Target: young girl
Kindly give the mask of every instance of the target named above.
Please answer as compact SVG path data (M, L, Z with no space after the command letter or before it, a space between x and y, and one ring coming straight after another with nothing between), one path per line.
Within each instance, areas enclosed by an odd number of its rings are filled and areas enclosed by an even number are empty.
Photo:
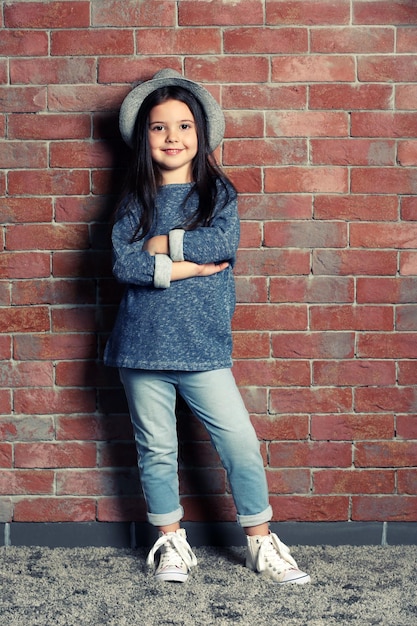
M125 141L132 149L132 160L128 175L126 193L117 213L112 235L114 258L113 271L116 279L126 286L113 332L106 347L105 360L107 365L118 367L127 398L135 437L142 486L147 506L149 522L159 529L159 536L146 561L152 566L159 552L155 577L167 581L185 581L197 561L180 525L184 513L179 500L178 459L175 406L177 391L205 426L226 470L237 511L237 519L247 535L246 566L280 583L306 583L311 578L299 570L287 547L268 528L273 513L269 504L265 472L257 438L231 372L231 320L235 305L233 267L239 240L239 222L235 189L216 164L212 154L223 138L224 118L219 105L206 89L167 68L134 88L123 102L120 113L120 130Z

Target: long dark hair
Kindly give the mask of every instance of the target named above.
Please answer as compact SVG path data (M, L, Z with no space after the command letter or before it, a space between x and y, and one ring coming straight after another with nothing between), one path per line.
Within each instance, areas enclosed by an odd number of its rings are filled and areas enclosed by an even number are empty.
M141 209L139 217L139 223L132 237L132 241L137 241L143 238L149 233L155 218L155 202L158 188L162 182L160 170L153 162L148 140L149 118L152 108L168 100L179 100L188 106L195 120L198 143L198 149L192 163L192 176L193 184L185 200L184 206L192 194L197 193L198 199L197 209L178 227L190 230L199 226L207 226L212 218L219 192L219 184L224 188L224 205L229 201L227 182L231 184L217 164L209 148L207 125L203 109L201 105L191 92L181 86L165 86L157 89L149 94L143 101L138 113L134 131L133 156L128 169L124 190L123 197L128 196L139 203Z

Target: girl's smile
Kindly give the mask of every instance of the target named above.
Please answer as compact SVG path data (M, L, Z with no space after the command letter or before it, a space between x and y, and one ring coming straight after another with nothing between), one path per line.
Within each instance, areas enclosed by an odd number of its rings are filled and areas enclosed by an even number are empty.
M166 150L162 150L168 155L176 155L181 153L183 151L180 149L164 149Z
M170 99L152 108L149 118L149 125L148 136L152 159L159 168L163 179L163 184L168 184L192 182L192 162L197 153L198 143L196 127L194 118L188 106L179 100Z

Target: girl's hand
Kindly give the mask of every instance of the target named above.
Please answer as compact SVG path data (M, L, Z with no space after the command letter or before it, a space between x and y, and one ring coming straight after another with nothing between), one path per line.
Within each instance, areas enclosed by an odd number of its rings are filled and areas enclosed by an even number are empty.
M153 256L156 254L169 254L169 240L168 235L158 235L160 236L155 236L147 240L143 245L143 249Z
M197 276L209 276L222 271L229 266L229 262L224 262L217 264L213 263L209 263L201 265L197 265Z
M229 262L223 262L219 264L210 263L199 265L195 263L187 261L183 261L179 262L174 262L172 265L171 281L182 280L188 278L200 276L209 276L220 272L224 270L229 266Z

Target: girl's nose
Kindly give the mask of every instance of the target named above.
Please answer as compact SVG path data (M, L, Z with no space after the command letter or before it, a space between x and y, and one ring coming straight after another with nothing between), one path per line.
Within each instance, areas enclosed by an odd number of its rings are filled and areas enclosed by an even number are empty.
M178 137L176 132L175 129L171 129L173 130L169 130L166 137L166 141L170 143L179 141L178 140Z

